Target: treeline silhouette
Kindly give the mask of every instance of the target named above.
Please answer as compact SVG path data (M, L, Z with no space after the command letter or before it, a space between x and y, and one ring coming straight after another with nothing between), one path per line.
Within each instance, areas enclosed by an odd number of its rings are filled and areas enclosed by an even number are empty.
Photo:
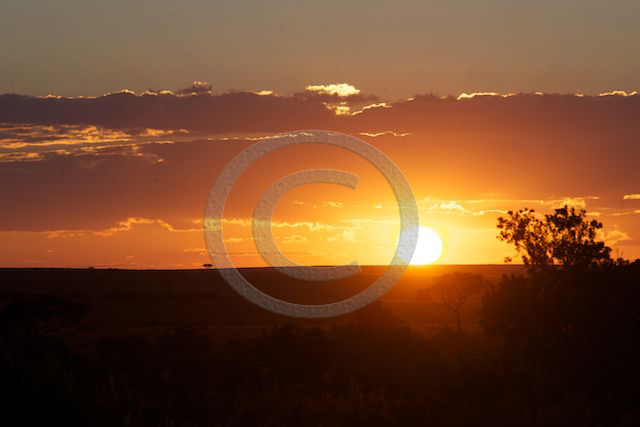
M217 343L194 328L180 327L155 339L143 336L101 338L75 346L65 340L65 332L91 310L88 305L51 295L35 295L14 301L0 311L0 403L4 425L189 426L284 425L495 425L499 426L578 425L610 425L631 426L640 424L640 309L640 263L610 258L611 250L597 238L601 224L587 219L585 212L564 207L545 217L525 208L499 220L500 238L514 245L528 268L525 273L506 276L492 285L470 274L440 278L429 297L457 307L461 300L451 296L481 286L484 293L481 315L485 333L474 335L446 328L429 337L419 335L401 322L379 302L357 312L351 322L322 328L291 321L251 339ZM444 293L447 283L456 292Z

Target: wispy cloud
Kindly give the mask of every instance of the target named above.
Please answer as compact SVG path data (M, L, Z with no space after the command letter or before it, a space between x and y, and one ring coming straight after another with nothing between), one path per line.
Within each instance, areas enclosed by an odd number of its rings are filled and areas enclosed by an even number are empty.
M155 219L136 217L130 217L122 221L119 221L115 226L101 230L88 230L84 229L74 230L65 230L45 231L46 235L48 239L74 237L90 235L105 237L110 237L118 233L131 231L134 226L139 225L148 225L155 224L168 231L173 232L200 232L201 228L178 228L167 222L161 219Z
M298 234L296 234L294 235L285 236L281 241L285 244L296 244L303 243L309 240L305 236Z
M477 97L481 97L485 96L492 97L502 97L504 98L515 95L513 93L505 94L501 94L494 92L479 92L465 93L463 92L455 99L459 101L461 100L470 99Z
M382 132L359 132L358 135L374 138L382 136L404 137L412 135L410 134L412 133L408 133L389 131L384 131Z
M76 156L99 155L103 156L118 155L145 156L140 149L142 145L151 143L158 144L172 143L181 139L190 133L185 130L165 130L145 128L141 129L117 130L91 125L32 125L0 124L0 162L6 162L44 160L53 156ZM158 157L154 161L162 161Z
M607 244L612 246L620 243L620 242L632 240L628 233L618 229L614 229L607 232L603 233L601 237Z
M291 206L299 207L304 206L310 206L313 208L340 208L344 207L344 203L330 200L325 202L305 202L297 200L292 202L291 201Z

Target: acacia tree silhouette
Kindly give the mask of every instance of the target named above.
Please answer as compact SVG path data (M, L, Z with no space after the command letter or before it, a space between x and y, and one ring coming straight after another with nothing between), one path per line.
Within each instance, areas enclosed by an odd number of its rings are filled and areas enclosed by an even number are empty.
M455 315L458 335L462 333L462 327L461 310L471 296L475 293L481 292L486 287L486 281L481 275L469 273L453 272L441 276L436 279L434 284L431 288L420 290L418 294L419 299L441 305L450 310Z

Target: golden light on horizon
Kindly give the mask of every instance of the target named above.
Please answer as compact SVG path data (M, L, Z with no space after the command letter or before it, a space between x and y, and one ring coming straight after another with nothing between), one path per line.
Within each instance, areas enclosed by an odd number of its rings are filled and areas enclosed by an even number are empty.
M442 256L443 244L442 240L436 231L429 227L420 226L419 229L416 248L410 264L413 265L425 265L434 263Z

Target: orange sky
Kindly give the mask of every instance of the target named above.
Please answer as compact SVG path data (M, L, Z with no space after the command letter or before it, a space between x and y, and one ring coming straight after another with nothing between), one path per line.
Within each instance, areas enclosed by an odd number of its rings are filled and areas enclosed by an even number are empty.
M637 167L640 101L638 95L618 93L604 96L546 95L435 97L419 97L394 103L344 87L345 93L325 93L315 88L294 96L244 92L222 95L203 93L137 95L128 93L85 99L0 96L0 179L0 197L4 206L0 214L0 265L5 267L48 266L66 267L191 268L209 262L201 228L204 205L211 185L226 163L259 138L287 130L319 128L348 133L374 145L395 162L407 177L418 202L421 223L436 230L445 244L439 263L500 263L512 250L496 239L496 218L507 210L530 207L545 213L565 203L586 209L605 224L603 238L625 257L640 257L640 173ZM272 183L291 173L311 168L327 168L348 171L361 177L356 190L328 184L313 184L291 190L275 206L273 230L278 247L292 260L305 264L386 264L394 253L398 230L398 211L390 187L375 168L352 153L335 147L315 145L282 148L251 164L232 189L225 212L224 236L233 261L239 266L264 265L252 243L250 221L257 200Z

